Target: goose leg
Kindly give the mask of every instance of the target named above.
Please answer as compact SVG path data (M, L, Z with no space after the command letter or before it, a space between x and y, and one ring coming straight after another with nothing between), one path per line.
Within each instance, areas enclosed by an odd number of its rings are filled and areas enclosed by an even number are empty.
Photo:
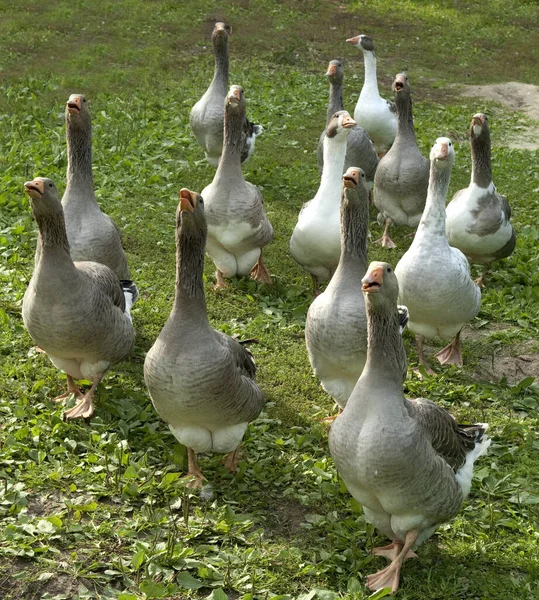
M342 409L339 407L338 411L336 414L325 417L320 421L328 425L331 425L336 418L342 413Z
M405 542L397 556L392 561L389 566L382 570L367 577L367 584L369 589L373 591L385 588L390 587L393 594L398 590L400 578L400 570L405 559L408 555L419 534L416 530L407 531Z
M66 420L77 418L88 418L92 416L94 412L93 397L97 387L105 374L99 374L93 378L92 384L90 388L78 403L72 408L64 412L63 418Z
M195 478L187 483L187 487L191 489L197 489L202 487L203 483L206 479L199 468L195 452L191 448L187 448L188 460L188 472L186 477L190 477Z
M217 268L216 275L216 283L214 287L215 290L220 289L228 287L228 285L224 277L222 272L218 269Z
M396 244L393 242L389 236L389 228L393 222L390 218L386 218L384 231L382 237L375 241L375 243L379 243L382 247L390 249L395 248Z
M319 286L318 277L314 275L311 275L312 279L313 287L313 297L316 297L321 294Z
M66 399L73 394L77 401L82 399L84 395L76 384L71 376L67 373L67 392L56 397L51 400L54 402L60 402Z
M416 347L418 355L419 364L425 368L425 372L429 375L435 375L435 372L426 361L424 355L423 345L424 341L424 335L416 335ZM421 373L418 368L416 371L421 378Z
M485 288L484 279L490 267L490 263L484 264L484 268L482 273L480 277L475 280L475 283L481 288Z
M250 271L250 277L255 280L268 285L272 285L272 280L269 272L263 260L261 251L258 261Z
M463 367L463 362L462 355L460 347L460 330L454 339L448 346L444 347L441 351L436 354L436 357L441 365L448 364L453 364L459 367Z
M372 554L378 556L382 556L387 559L391 562L397 558L403 547L403 543L399 540L394 540L391 544L381 547L376 547L372 549ZM404 559L405 560L413 558L417 558L417 554L410 550L407 554Z
M237 465L239 458L241 442L236 449L228 454L226 456L222 461L222 465L228 470L232 473L236 473L237 469Z

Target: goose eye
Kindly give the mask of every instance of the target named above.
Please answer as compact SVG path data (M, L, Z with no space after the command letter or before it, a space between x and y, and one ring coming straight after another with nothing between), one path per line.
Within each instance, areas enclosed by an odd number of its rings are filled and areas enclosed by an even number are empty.
M448 146L449 144L450 148L452 146L452 142L449 142Z
M389 267L387 267L386 271L387 273L391 273L392 269Z
M51 183L49 183L49 187L53 187L53 184Z

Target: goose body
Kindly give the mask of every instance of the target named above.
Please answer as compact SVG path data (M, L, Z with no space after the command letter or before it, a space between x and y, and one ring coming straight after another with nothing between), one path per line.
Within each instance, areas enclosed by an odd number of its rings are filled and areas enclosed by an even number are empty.
M490 132L486 116L482 112L473 116L470 128L470 134L472 153L472 173L470 185L456 193L446 208L446 232L449 243L463 252L471 262L485 264L484 272L477 282L481 285L491 262L511 255L514 250L516 242L515 232L510 222L511 209L506 197L498 193L492 180Z
M133 348L135 336L129 312L130 304L135 300L136 290L131 282L124 281L122 286L115 273L107 266L94 262L73 262L70 256L62 206L58 198L56 188L50 179L37 178L25 185L39 229L38 243L40 250L33 274L23 300L22 312L24 324L35 343L44 350L56 367L66 372L68 379L68 392L58 399L66 398L72 392L80 402L72 409L65 413L65 418L88 417L93 414L93 394L106 371L114 364L126 358ZM93 382L89 392L83 395L74 383L73 379L87 379Z
M414 556L411 551L431 536L439 525L452 519L458 512L471 487L473 464L477 457L487 451L490 441L483 435L488 426L482 424L462 427L444 410L426 399L409 400L404 397L402 375L406 357L400 333L397 306L398 282L389 264L376 262L371 264L363 280L368 323L368 346L367 363L341 415L337 417L330 431L329 444L337 469L352 496L363 505L366 519L393 542L388 546L374 549L372 553L387 557L391 562L390 566L366 578L369 588L373 590L391 586L393 593L398 589L400 572L404 559Z
M396 75L393 85L398 116L398 132L392 147L380 161L375 177L374 202L379 211L378 221L386 226L380 241L383 247L391 248L396 247L388 235L389 227L392 223L397 225L415 228L420 221L426 199L429 176L429 162L420 152L416 141L412 113L411 89L407 78L403 73Z
M80 94L72 94L66 105L66 130L68 161L66 189L62 198L62 202L71 256L74 261L94 261L110 267L121 280L130 280L130 275L126 257L122 244L120 231L110 217L102 212L95 198L92 169L92 138L91 119L86 98Z
M205 93L193 107L190 114L190 124L197 141L203 149L207 160L212 166L217 167L219 163L223 147L223 135L224 105L228 90L229 66L228 38L231 31L230 27L224 23L218 21L215 25L211 38L215 57L215 70L213 79ZM262 133L262 126L253 124L245 116L242 124L241 157L241 163L247 161L254 151L256 137Z
M343 169L345 173L350 167L360 167L364 173L368 189L372 189L375 173L379 160L372 141L364 129L358 125L350 129L347 139L347 145ZM344 110L343 95L342 89L344 76L344 70L341 62L333 59L329 64L326 74L330 84L330 90L326 121L326 126L335 112ZM319 171L322 173L324 160L323 153L323 145L325 134L325 129L320 136L317 153Z
M196 463L196 452L232 452L228 466L234 471L237 462L239 447L248 423L259 415L264 403L264 396L254 380L256 369L251 355L240 343L226 335L213 329L208 321L203 285L204 248L207 230L202 197L183 188L180 193L180 201L177 213L177 270L175 300L169 318L146 357L144 365L144 378L156 411L163 418L178 441L188 447L189 473L195 477L195 485L200 485L204 478Z
M397 117L394 103L382 98L379 93L377 80L376 59L373 40L364 34L345 40L359 48L364 56L365 77L362 89L354 111L354 118L358 125L364 129L371 139L378 153L383 154L389 150L397 134Z
M312 275L315 286L315 293L317 293L319 280L330 280L339 262L341 248L340 237L340 204L342 175L346 151L346 139L351 128L355 126L355 122L346 111L339 111L333 115L326 129L324 143L324 166L319 187L315 197L302 207L290 241L290 250L294 259Z
M225 135L222 157L213 180L202 192L205 203L208 228L207 252L217 267L217 286L226 286L225 279L240 275L251 275L254 279L271 284L271 278L262 259L262 248L273 239L273 229L265 213L263 197L257 187L244 179L241 167L241 128L245 113L245 99L243 89L239 86L232 86L226 99L224 129Z
M400 291L399 302L406 305L409 311L409 328L418 338L418 350L420 361L424 364L422 349L423 338L450 338L455 337L455 341L438 355L440 362L462 365L459 343L459 331L478 313L481 301L480 289L471 278L468 261L461 251L450 246L445 235L445 203L454 156L454 148L449 138L438 138L431 152L431 163L429 187L425 209L411 246L398 263L395 271L398 278Z
M327 288L313 300L307 314L305 329L305 337L310 362L314 372L326 392L331 395L340 407L344 407L363 369L366 360L367 342L367 327L361 280L366 272L367 265L368 203L368 192L363 171L351 166L344 175L341 202L341 252L339 264Z

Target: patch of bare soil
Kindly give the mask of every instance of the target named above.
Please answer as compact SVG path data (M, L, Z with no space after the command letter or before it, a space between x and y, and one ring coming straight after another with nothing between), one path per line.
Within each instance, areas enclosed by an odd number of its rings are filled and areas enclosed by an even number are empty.
M472 86L462 86L461 95L468 97L484 98L491 101L497 102L513 110L522 112L532 119L538 121L537 125L533 125L525 130L520 131L504 145L510 148L532 150L539 149L539 87L534 85L515 82L506 82L508 83Z
M300 529L300 525L304 520L305 515L309 512L308 508L293 499L286 498L282 498L274 503L275 511L272 520L268 524L268 528L274 535L289 539Z
M528 377L534 377L536 381L539 381L539 354L524 354L516 356L498 355L493 354L492 356L483 358L479 363L477 370L477 376L482 379L486 379L494 383L499 381L504 377L511 386Z

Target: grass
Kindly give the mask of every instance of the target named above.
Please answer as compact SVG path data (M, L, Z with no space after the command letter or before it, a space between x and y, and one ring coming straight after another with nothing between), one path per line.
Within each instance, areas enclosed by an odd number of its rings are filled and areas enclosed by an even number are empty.
M537 152L508 149L503 143L528 125L525 117L494 104L460 98L452 83L535 82L539 52L536 2L444 2L372 0L339 4L317 0L236 0L220 7L207 0L163 1L6 2L0 7L0 255L0 431L0 555L0 597L7 599L121 598L206 598L216 600L365 599L364 576L382 565L368 551L381 540L339 480L327 449L327 432L319 420L334 408L311 374L303 341L303 325L310 298L309 279L288 253L288 241L300 207L317 190L316 143L325 118L327 60L340 56L345 64L345 103L352 109L363 79L359 52L342 41L354 33L370 33L378 44L380 82L385 96L394 73L406 68L414 91L416 129L421 150L427 155L435 138L450 132L458 144L450 194L469 183L470 159L466 131L471 115L480 110L489 114L494 144L493 162L496 187L510 198L519 238L515 255L496 266L464 346L465 368L442 368L434 380L407 379L410 396L431 397L462 420L489 421L494 445L478 466L471 495L459 516L420 548L420 559L405 566L400 599L539 599L539 532L538 390L533 380L538 353L539 310ZM202 498L182 485L187 457L152 409L142 378L142 362L170 311L174 284L174 215L178 188L202 189L214 176L189 130L188 112L210 81L213 62L208 46L210 29L217 18L232 23L231 80L246 87L251 118L266 127L244 175L261 188L276 235L265 256L276 285L269 288L241 279L216 296L211 263L206 262L206 289L210 322L228 333L261 340L253 349L259 368L259 382L269 398L263 416L249 427L237 476L233 478L221 467L219 455L200 458L212 486ZM21 183L36 175L52 177L63 190L66 164L63 107L69 93L85 92L93 115L95 185L99 202L122 229L131 269L142 295L133 311L138 343L130 360L112 369L99 390L96 415L90 423L64 423L50 398L63 391L65 381L42 354L36 354L20 318L21 301L32 271L36 234ZM399 233L395 253L371 247L370 258L396 262L409 242ZM410 334L405 339L411 364L416 360ZM499 366L512 367L511 378L503 377Z

